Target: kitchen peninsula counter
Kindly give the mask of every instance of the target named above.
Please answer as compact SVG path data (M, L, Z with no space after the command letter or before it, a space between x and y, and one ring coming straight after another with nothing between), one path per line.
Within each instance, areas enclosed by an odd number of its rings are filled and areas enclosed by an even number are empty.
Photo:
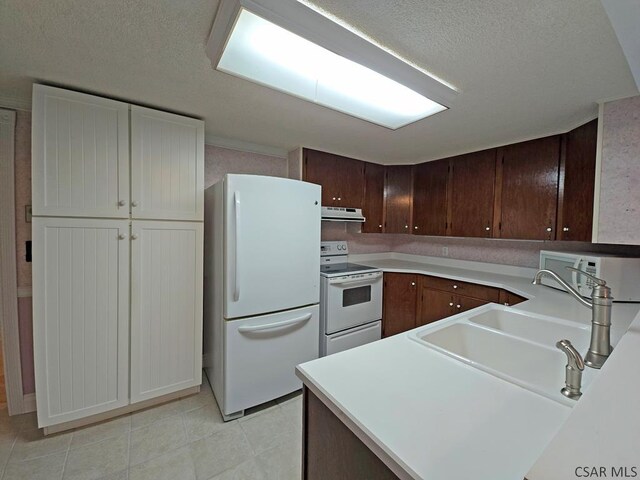
M634 349L635 341L640 342L640 320L636 320L640 304L615 304L613 311L612 343L617 345L611 357L573 408L555 401L482 371L412 340L408 332L300 365L296 372L311 393L316 396L398 477L404 479L451 480L461 479L518 480L528 475L531 480L544 479L555 468L560 468L558 455L544 451L555 439L572 434L568 429L583 425L609 390L622 381L617 373L634 355L633 364L639 365L640 347ZM515 311L551 316L585 325L590 325L591 312L565 293L531 283L534 269L390 253L370 255L351 255L349 261L378 267L387 272L412 273L436 276L502 288L529 299L511 308ZM588 442L589 430L582 429L580 436L567 443ZM559 478L572 478L565 469Z

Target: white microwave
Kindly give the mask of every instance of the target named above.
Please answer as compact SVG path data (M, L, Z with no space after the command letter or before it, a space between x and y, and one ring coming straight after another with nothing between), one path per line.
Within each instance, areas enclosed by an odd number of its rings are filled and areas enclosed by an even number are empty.
M640 302L640 258L625 257L607 254L583 252L563 252L540 250L540 268L551 270L556 273L584 297L591 297L592 289L594 284L591 279L565 267L572 267L582 270L594 276L604 280L611 289L615 302ZM550 287L561 288L556 281L548 277L543 277L542 283Z

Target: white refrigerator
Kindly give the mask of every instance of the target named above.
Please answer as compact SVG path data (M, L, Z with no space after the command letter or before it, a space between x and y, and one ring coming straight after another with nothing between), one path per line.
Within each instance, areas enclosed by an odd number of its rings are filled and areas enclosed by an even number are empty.
M205 191L204 346L204 366L225 421L243 415L245 409L272 400L302 387L294 372L296 365L318 357L319 319L319 272L321 189L319 185L277 177L229 174Z

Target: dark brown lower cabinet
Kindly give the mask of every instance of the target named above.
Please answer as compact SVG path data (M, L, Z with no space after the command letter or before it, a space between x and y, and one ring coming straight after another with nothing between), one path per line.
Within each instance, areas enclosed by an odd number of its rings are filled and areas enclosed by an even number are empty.
M431 288L422 284L420 290L421 291L416 326L422 326L447 317L454 314L455 297L453 294Z
M500 298L499 302L504 305L508 306L512 306L527 300L527 299L521 296L505 290L501 290L500 294Z
M304 386L303 397L303 468L302 476L304 480L395 480L399 478L315 395L308 388Z
M383 302L382 336L387 337L412 329L416 327L416 319L417 297L418 288L417 286L419 275L399 273L384 273Z
M459 313L464 312L483 305L490 303L486 300L471 297L459 296L456 298L455 313Z
M506 305L515 305L527 299L505 290L483 285L424 275L397 273L384 273L383 305L383 338L407 331L489 303L498 303Z

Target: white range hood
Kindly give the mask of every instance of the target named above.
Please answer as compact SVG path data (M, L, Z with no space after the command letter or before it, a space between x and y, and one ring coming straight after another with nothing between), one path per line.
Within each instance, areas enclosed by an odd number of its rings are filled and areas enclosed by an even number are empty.
M362 209L358 208L334 207L322 206L321 211L321 215L322 221L332 221L365 223L365 218L362 214Z

